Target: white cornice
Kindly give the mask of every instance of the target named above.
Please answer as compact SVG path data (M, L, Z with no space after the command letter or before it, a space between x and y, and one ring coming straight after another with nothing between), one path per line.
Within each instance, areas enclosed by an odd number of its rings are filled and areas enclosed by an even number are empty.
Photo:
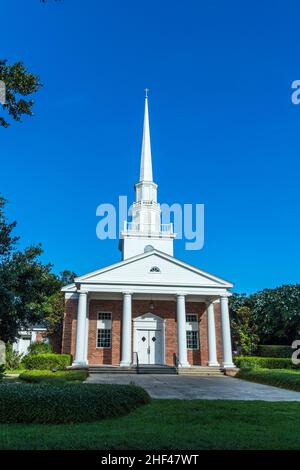
M176 258L161 252L157 250L153 250L153 251L140 254L135 256L103 268L86 274L82 276L75 278L75 283L88 282L87 280L99 274L105 273L118 268L119 267L124 266L128 264L133 263L138 260L146 258L155 255L187 269L198 274L218 283L227 288L233 287L233 284L214 275L208 273L202 270Z

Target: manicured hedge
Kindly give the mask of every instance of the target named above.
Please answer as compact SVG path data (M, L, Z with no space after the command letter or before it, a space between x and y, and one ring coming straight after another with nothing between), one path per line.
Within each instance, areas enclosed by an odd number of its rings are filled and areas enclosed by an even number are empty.
M117 417L128 413L137 407L151 402L147 392L140 387L132 385L99 384L67 384L63 385L29 384L0 384L0 423L68 423L89 422L111 417Z
M32 383L56 383L77 382L81 382L85 380L88 375L88 371L82 370L76 370L58 371L54 372L47 370L28 370L23 372L19 375L19 379L25 382Z
M290 359L286 358L274 358L266 357L244 356L238 356L234 358L234 362L236 366L242 369L258 369L262 368L269 369L299 369L299 365L294 365Z
M284 345L259 345L257 349L257 352L258 356L265 357L287 358L291 358L292 354L295 351L290 347L292 346Z
M283 369L284 370L257 369L255 370L251 369L241 369L238 374L237 377L242 379L251 381L253 382L265 384L296 391L300 391L300 371Z
M71 355L67 354L30 354L25 356L22 363L26 369L50 370L55 369L62 370L71 364Z

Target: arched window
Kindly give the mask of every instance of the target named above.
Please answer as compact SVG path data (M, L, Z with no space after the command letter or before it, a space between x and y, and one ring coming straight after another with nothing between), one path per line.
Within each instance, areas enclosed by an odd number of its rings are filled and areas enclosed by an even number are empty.
M152 268L151 266L150 273L160 273L161 271L159 267L155 266L153 266Z

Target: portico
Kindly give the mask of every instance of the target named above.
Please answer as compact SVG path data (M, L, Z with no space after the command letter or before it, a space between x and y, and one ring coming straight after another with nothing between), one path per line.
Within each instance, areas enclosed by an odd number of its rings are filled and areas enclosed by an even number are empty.
M100 283L101 273L92 273L93 280L83 279L76 292L73 287L69 287L73 292L66 293L66 301L72 304L77 311L74 316L77 317L76 338L74 346L74 366L86 366L90 364L112 364L128 367L134 366L138 360L140 364L173 365L175 356L181 369L197 365L233 367L228 306L228 293L218 288L202 288L203 293L193 286L186 286L184 291L178 292L177 286L152 286L128 285L121 290L118 284L108 286ZM98 323L102 311L111 316L111 320L101 320L110 324L103 330L110 330L111 342L106 348L96 344L97 327L93 326L94 338L89 333L90 322ZM96 360L88 355L92 347L89 341L94 343L95 350L118 349L110 354L111 360ZM154 257L157 265L159 258L164 259L169 256L155 251L135 257L137 263L147 263ZM99 284L96 291L95 282L97 276ZM219 330L216 329L216 315L218 319ZM113 340L118 333L117 345ZM193 337L195 343L190 343ZM118 361L111 358L118 357ZM114 269L119 270L117 265Z

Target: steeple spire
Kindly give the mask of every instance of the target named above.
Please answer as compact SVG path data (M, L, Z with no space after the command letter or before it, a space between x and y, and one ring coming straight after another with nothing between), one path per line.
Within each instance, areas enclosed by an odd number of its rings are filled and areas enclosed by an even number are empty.
M145 90L145 105L144 118L143 135L141 155L140 173L140 177L139 181L141 182L146 181L153 182L152 167L151 149L150 134L149 122L148 101L148 91L147 87Z
M140 179L135 185L135 201L132 206L131 217L131 221L125 221L124 228L121 232L120 237L120 247L124 260L153 248L169 254L173 257L173 241L175 237L171 223L162 225L161 222L161 212L160 205L157 201L157 184L153 182L151 152L148 107L148 89L145 89L145 106L141 157L140 172Z

